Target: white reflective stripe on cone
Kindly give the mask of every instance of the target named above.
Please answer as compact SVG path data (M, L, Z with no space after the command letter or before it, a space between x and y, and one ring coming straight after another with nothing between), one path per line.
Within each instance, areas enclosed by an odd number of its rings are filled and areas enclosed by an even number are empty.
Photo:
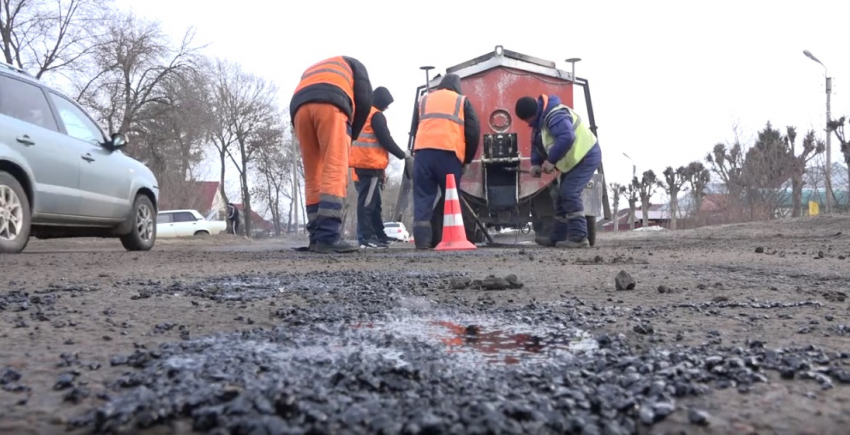
M444 224L443 222L444 227L455 226L463 226L462 216L459 212L455 214L448 214L444 215Z
M459 200L458 194L456 189L447 189L445 200L446 201L455 200Z

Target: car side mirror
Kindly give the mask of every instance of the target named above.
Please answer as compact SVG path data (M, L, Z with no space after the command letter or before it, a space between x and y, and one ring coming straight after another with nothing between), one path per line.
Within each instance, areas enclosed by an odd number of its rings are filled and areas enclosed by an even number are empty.
M122 133L115 133L111 135L110 148L116 150L124 147L128 144L127 137Z

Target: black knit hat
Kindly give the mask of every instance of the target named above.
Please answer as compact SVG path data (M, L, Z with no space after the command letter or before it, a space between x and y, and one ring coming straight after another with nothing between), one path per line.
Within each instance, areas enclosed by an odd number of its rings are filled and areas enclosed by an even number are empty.
M376 108L380 110L386 110L388 107L394 100L391 94L387 88L381 86L374 89L373 94L373 101L372 105Z
M534 98L526 96L519 99L516 103L515 112L518 117L523 120L529 120L534 118L537 112L537 102Z

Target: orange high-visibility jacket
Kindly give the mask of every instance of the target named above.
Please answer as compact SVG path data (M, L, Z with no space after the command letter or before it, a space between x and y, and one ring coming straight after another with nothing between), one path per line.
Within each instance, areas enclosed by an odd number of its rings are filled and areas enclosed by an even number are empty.
M465 155L464 116L463 106L466 97L448 89L440 89L424 96L420 99L419 114L419 122L414 145L414 150L427 149L435 149L455 152L459 160L463 163Z
M350 100L352 105L352 113L355 113L354 84L354 80L353 73L350 66L342 56L338 56L327 59L315 64L307 69L303 74L299 83L294 93L298 93L302 89L308 86L322 83L333 85L343 90Z
M363 129L357 139L353 143L350 151L349 164L350 168L383 170L387 168L389 160L389 155L387 150L381 146L377 138L371 125L371 121L374 114L380 111L374 107L372 107Z

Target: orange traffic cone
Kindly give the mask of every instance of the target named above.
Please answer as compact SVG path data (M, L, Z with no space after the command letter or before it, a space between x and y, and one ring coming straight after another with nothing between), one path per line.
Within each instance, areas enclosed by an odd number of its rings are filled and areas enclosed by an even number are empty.
M444 201L444 221L441 242L436 246L435 251L447 251L476 250L475 246L467 240L463 221L461 207L457 190L455 179L453 174L447 174L446 189Z

